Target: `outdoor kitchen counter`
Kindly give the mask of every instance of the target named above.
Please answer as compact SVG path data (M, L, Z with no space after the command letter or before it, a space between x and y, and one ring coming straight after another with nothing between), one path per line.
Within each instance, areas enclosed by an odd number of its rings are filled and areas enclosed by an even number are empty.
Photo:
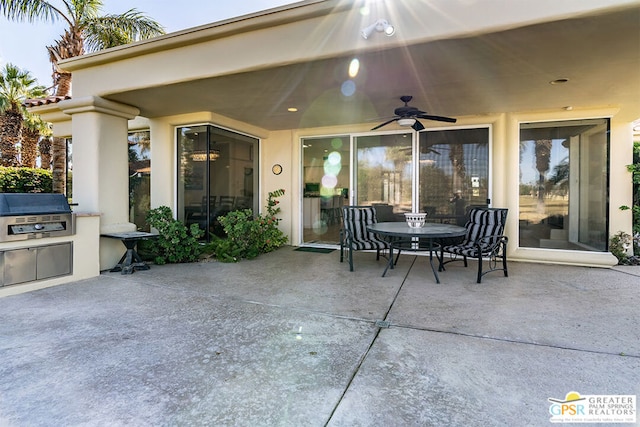
M134 231L132 232L123 232L105 233L101 234L101 237L119 239L126 246L126 251L117 264L109 271L114 272L121 271L121 274L131 274L136 270L147 270L151 267L143 261L135 249L137 244L141 240L145 240L159 238L158 234Z

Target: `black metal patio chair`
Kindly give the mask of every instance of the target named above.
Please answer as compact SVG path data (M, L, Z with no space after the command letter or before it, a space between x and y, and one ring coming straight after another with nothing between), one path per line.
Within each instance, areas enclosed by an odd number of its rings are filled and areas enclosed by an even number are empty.
M507 260L507 248L508 238L503 234L507 216L508 209L484 208L474 208L469 211L469 216L465 226L468 232L461 243L441 246L440 258L441 262L440 270L444 270L444 264L458 260L463 260L467 268L467 258L474 258L478 259L477 283L481 283L482 276L493 271L503 271L505 277L508 277ZM454 255L451 259L444 261L444 252ZM483 259L487 259L488 268L483 271ZM497 263L501 261L502 267Z
M344 261L344 252L348 250L348 259L350 271L354 271L353 262L353 251L360 250L376 250L376 260L379 260L381 252L389 248L388 242L382 240L372 233L367 230L366 227L377 222L376 209L371 206L342 206L342 220L343 224L340 233L340 262Z

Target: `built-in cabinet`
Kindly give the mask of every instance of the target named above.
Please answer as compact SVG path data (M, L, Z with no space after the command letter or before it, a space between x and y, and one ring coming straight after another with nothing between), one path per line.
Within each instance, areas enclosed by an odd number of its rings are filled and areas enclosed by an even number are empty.
M66 242L64 243L38 246L0 251L0 286L5 286L62 276L72 274L72 260L73 242Z

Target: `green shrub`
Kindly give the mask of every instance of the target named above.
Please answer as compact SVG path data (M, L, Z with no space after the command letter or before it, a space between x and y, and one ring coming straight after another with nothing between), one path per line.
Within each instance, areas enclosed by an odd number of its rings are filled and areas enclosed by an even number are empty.
M181 221L173 219L172 213L170 208L166 206L161 206L149 211L146 218L147 223L153 228L157 229L160 235L158 239L150 240L147 250L154 255L154 262L158 264L173 263L192 262L197 260L200 254L202 249L198 239L202 237L204 232L200 230L197 224L192 224L189 230Z
M620 206L619 209L624 210L632 210L632 227L634 235L640 234L640 142L634 142L633 155L633 159L634 163L627 165L627 170L632 174L633 192L633 206L630 207L626 205ZM638 245L634 243L634 254L639 256L638 249Z
M630 235L621 231L614 235L610 238L609 247L610 252L618 259L618 264L624 265L628 263L628 259L627 250L632 244L632 239Z
M9 193L51 193L53 180L51 171L47 170L22 167L0 167L0 192Z
M278 197L284 196L284 190L280 189L269 193L265 215L253 216L253 212L249 209L233 211L224 216L217 218L222 226L226 235L226 239L216 239L209 244L206 250L214 254L217 259L224 262L236 262L243 258L250 259L257 257L260 253L268 253L288 243L288 237L277 227L280 221L276 216L280 211Z

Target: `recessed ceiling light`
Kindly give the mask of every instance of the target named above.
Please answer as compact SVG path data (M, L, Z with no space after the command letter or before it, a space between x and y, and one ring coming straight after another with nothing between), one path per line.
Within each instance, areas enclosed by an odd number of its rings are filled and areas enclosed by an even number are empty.
M292 112L297 112L298 110L297 108L293 107L289 107L287 110L287 111Z
M556 79L549 82L550 84L554 85L567 83L570 80L567 78L558 78L560 79Z

